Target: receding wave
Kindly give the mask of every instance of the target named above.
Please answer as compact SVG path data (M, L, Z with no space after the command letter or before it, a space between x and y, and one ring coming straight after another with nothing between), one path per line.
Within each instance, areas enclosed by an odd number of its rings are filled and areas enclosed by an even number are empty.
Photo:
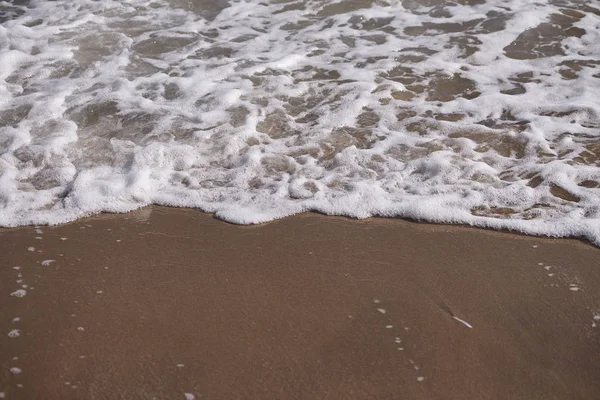
M233 223L258 223L309 210L361 218L372 216L401 217L511 229L533 234L584 237L600 245L600 9L583 0L553 0L540 2L476 0L359 0L169 1L13 0L0 6L0 225L57 224L99 212L124 212L151 204L201 208Z

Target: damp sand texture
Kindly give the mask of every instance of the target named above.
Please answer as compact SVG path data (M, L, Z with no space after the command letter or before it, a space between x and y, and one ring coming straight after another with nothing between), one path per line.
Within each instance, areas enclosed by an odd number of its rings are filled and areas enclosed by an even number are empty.
M0 272L0 319L4 333L0 341L0 390L9 399L233 399L428 399L594 399L600 389L600 287L599 249L576 240L542 239L475 229L380 219L359 221L307 213L259 226L243 227L227 224L194 210L152 207L122 215L103 215L56 227L44 227L39 235L32 226L0 231L0 252L3 256ZM18 290L27 290L23 297L9 295ZM26 251L35 242L36 252Z

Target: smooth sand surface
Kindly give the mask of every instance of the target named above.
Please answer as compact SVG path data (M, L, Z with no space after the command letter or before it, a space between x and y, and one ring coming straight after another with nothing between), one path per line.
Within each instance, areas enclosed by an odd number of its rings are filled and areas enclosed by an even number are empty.
M0 341L0 390L7 399L500 399L600 399L600 249L576 240L546 239L474 229L379 219L360 221L306 214L259 226L240 227L224 223L196 210L151 207L125 215L103 215L56 227L0 229L0 321L3 335Z

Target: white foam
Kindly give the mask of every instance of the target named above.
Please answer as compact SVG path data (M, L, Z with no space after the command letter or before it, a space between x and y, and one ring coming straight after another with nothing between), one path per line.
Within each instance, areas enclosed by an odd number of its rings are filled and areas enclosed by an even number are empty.
M11 367L10 370L11 373L15 375L21 374L22 372L22 370L20 368L16 367Z
M45 260L41 262L41 265L44 266L48 266L52 263L56 262L56 260L48 259L49 260Z
M26 296L27 292L27 291L23 289L19 289L11 293L12 298L13 297L22 298Z
M21 331L17 329L14 329L8 332L8 337L13 338L19 337L21 333Z
M435 9L426 2L365 2L365 8L335 13L328 2L303 2L297 11L277 1L250 2L236 1L209 18L199 2L193 7L176 7L179 2L58 0L51 2L33 2L0 27L0 189L0 226L60 224L99 212L127 212L151 204L200 208L232 223L259 223L311 210L333 215L399 217L519 231L536 235L584 237L600 246L598 141L600 106L596 61L600 54L599 17L568 0L564 4L582 12L583 17L564 15L556 5L515 0L478 2L470 6L449 2ZM563 21L553 44L541 35L521 54L516 47L526 31L548 23L556 13ZM545 53L551 46L560 49L556 54ZM444 19L435 16L436 11L444 11Z

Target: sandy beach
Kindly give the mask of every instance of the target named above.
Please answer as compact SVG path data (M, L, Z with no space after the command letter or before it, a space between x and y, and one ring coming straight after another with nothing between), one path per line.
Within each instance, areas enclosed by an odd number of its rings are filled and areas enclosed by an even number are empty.
M594 399L600 391L600 286L599 249L577 240L547 239L476 229L379 219L359 220L304 214L258 226L234 226L195 210L150 207L129 214L96 216L58 227L27 227L0 230L2 321L0 392L5 399Z
M9 0L0 2L0 227L0 399L49 400L543 400L600 399L600 2L573 0L534 1L440 0L151 0Z

